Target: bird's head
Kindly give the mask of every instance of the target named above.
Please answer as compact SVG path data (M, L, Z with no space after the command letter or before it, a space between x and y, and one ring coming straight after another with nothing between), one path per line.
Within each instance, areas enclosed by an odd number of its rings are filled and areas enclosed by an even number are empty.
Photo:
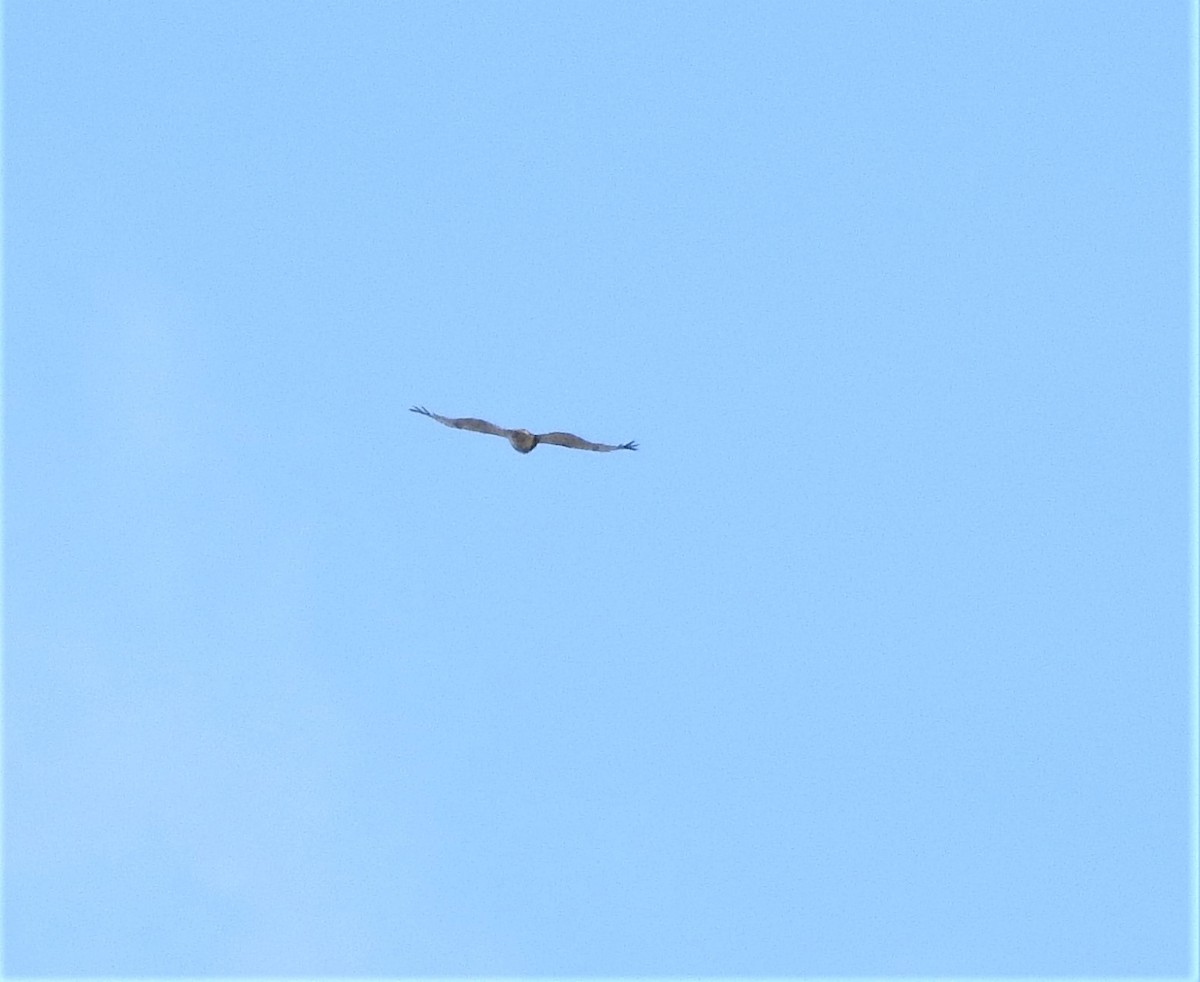
M537 438L535 434L523 429L515 429L509 438L511 444L514 449L521 453L529 453L537 444Z

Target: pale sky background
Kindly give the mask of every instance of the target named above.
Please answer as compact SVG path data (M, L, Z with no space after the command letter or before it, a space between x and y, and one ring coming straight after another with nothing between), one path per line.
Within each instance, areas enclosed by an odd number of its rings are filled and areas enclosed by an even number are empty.
M23 2L4 8L5 354L4 970L11 975L1183 975L1189 968L1188 281L1189 3L1177 2L389 3ZM406 412L411 406L642 447L606 456L545 447L521 457L499 439L448 430Z

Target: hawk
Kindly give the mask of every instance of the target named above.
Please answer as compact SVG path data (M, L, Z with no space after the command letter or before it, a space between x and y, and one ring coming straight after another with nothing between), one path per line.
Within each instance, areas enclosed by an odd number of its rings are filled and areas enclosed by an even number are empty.
M617 445L590 442L572 434L563 432L536 434L524 429L506 429L481 419L471 418L449 418L431 412L422 406L413 406L410 411L429 417L444 425L455 428L505 437L514 449L523 454L530 453L538 444L548 444L578 449L605 452L617 450L637 450L637 444L633 441Z

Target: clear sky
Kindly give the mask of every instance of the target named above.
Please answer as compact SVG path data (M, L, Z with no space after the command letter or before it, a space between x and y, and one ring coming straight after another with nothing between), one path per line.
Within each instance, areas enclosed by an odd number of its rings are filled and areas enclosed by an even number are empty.
M1182 975L1189 970L1189 3L1167 2L23 3L4 8L5 354L4 969L11 975ZM523 457L498 438L450 430L406 412L411 405L642 448L609 455L544 446Z

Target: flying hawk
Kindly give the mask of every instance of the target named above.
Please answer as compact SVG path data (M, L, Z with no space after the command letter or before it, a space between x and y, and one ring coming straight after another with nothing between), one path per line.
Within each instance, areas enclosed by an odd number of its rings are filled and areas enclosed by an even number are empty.
M431 412L422 406L413 406L410 411L429 417L449 427L505 437L514 449L523 454L530 453L538 444L549 444L571 448L605 452L617 450L637 450L637 444L633 441L617 445L590 442L572 434L563 432L536 434L524 429L504 429L482 419L470 418L448 418Z

